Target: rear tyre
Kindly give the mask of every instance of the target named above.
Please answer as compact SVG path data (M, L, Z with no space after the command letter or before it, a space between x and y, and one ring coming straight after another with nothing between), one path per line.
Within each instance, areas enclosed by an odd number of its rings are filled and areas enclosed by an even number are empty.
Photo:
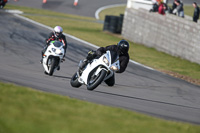
M97 86L101 84L101 83L105 77L107 72L106 70L102 69L100 73L96 76L94 76L95 71L94 71L91 73L90 74L88 78L88 82L87 89L90 90L94 90Z
M109 86L114 86L115 82L115 76L113 72L112 78L111 76L109 79L105 80L105 83Z
M49 74L45 71L44 70L44 74L48 75Z
M79 83L78 78L77 71L72 77L70 82L72 87L76 87L77 88L81 86L83 84Z

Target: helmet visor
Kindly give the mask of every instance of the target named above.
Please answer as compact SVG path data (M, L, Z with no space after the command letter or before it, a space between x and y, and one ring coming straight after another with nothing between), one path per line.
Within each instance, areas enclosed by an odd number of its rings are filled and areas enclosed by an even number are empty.
M120 46L119 45L118 50L119 54L124 54L128 53L128 47Z
M55 33L57 37L61 37L61 34L63 33L59 32L55 32Z

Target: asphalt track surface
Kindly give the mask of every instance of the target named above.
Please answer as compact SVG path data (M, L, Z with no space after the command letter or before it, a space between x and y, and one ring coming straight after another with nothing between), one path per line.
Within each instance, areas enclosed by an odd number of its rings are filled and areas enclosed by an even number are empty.
M72 38L68 37L67 38L69 45L66 56L66 61L61 64L61 70L55 72L54 76L48 76L43 73L43 68L39 61L41 57L40 53L45 39L51 30L31 23L10 14L2 12L0 12L0 16L5 19L0 19L0 63L1 61L0 70L0 80L6 82L10 82L47 92L54 93L75 98L100 104L123 108L171 120L188 122L198 124L200 124L200 87L186 82L156 71L142 67L136 64L130 63L126 71L122 74L116 74L116 85L113 87L109 87L104 83L93 91L88 91L85 86L78 88L72 88L70 84L70 80L72 76L77 69L78 62L86 56L88 51L94 48Z

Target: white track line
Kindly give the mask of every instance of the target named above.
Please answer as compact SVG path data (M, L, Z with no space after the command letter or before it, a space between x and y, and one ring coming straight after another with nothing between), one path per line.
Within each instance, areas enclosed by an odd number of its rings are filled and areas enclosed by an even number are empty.
M53 28L52 28L48 26L35 21L25 17L18 14L12 14L15 16L22 19L32 23L40 26L53 31ZM87 45L91 46L95 48L99 48L99 47L93 44L78 38L69 34L64 33L64 35L68 37L78 41ZM141 64L132 60L129 61L131 62L138 65L148 69L156 71L154 69L147 66Z
M8 13L19 14L23 14L23 12L18 10L3 10Z
M110 8L122 6L125 6L127 4L116 4L114 5L110 5L102 7L96 10L95 14L95 18L98 19L99 19L99 13L103 10Z

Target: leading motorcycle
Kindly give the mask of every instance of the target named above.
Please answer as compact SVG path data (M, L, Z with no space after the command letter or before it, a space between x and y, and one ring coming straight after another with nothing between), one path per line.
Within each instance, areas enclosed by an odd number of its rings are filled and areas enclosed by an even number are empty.
M93 90L101 84L102 82L107 80L114 75L114 72L120 69L119 57L117 53L113 51L109 51L109 49L108 51L100 57L98 58L93 59L92 61L87 64L83 70L78 69L78 70L72 77L70 82L72 87L76 87L77 88L81 86L82 85L86 85L88 90ZM80 67L83 61L80 61L79 66Z
M64 47L63 43L62 43L59 41L51 41L50 44L45 52L43 56L42 62L45 73L46 74L50 75L51 76L52 76L55 70L59 70L60 68L60 64L64 56L64 50L63 46Z

